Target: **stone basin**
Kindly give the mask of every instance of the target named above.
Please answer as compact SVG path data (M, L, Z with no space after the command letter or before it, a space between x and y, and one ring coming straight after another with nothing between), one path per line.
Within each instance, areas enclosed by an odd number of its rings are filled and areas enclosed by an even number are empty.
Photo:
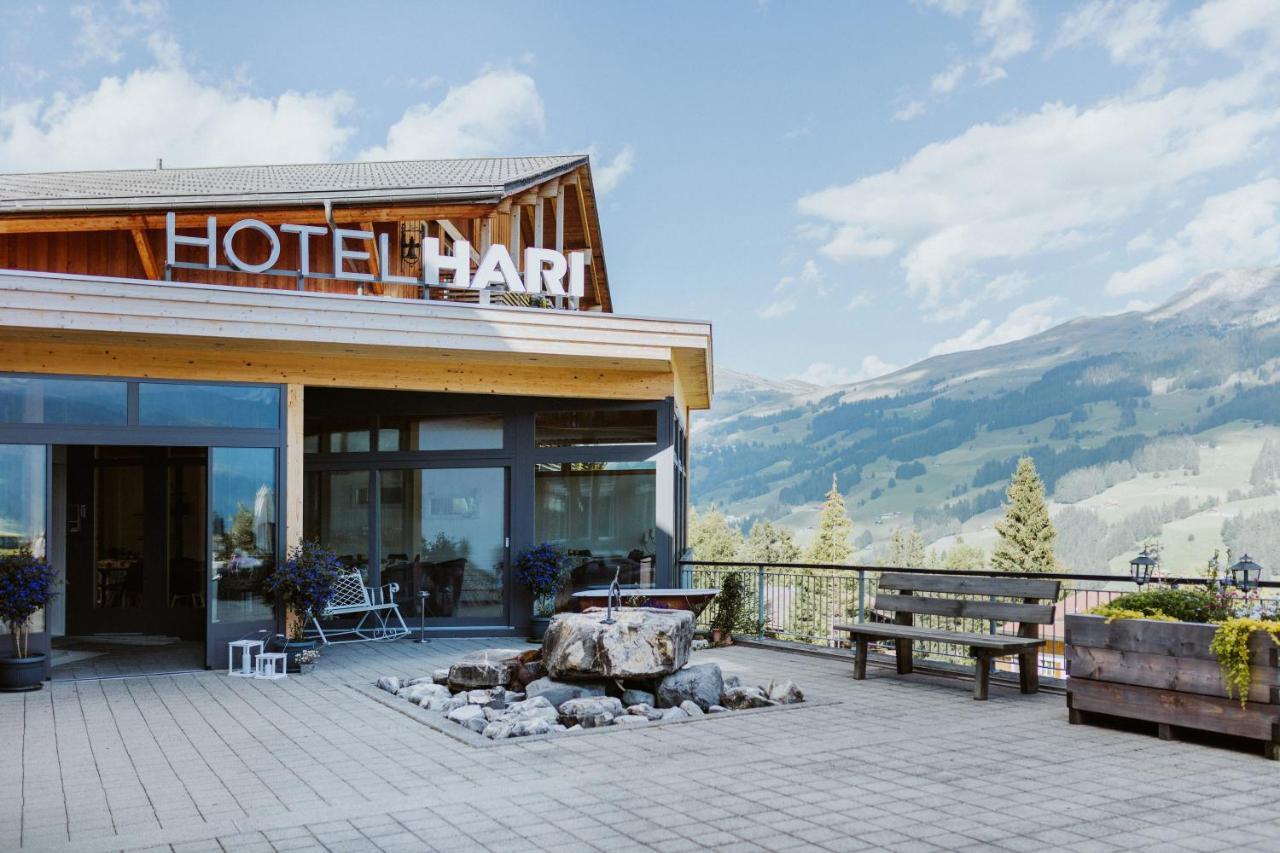
M720 590L712 588L693 589L659 588L630 588L621 590L623 601L627 606L641 606L656 609L690 610L697 619ZM580 611L592 607L607 607L608 589L591 589L574 593L573 598L578 602ZM635 601L641 597L644 601Z

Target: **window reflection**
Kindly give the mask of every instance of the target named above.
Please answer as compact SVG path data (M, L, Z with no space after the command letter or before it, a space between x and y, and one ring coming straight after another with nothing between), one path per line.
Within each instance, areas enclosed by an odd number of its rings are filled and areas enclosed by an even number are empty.
M504 445L503 417L497 415L467 415L413 416L393 418L382 418L378 434L378 451L432 451L501 449Z
M537 413L535 423L536 447L551 447L654 444L657 440L657 413L655 409L634 409L630 410L586 410Z
M39 557L46 557L46 493L46 448L42 445L0 445L0 555L13 555L24 549ZM31 632L38 633L44 631L44 611L40 610L31 622ZM0 628L6 624L0 620Z
M623 586L651 587L655 584L656 520L656 469L653 462L635 463L558 463L537 465L535 485L535 540L553 542L564 548L571 559L571 579L574 589L607 586L616 575Z
M369 580L369 503L370 471L312 471L305 474L304 537L319 541L337 554L346 567L358 570Z
M139 424L151 426L208 427L275 429L279 427L279 410L280 400L278 388L240 385L218 385L139 383Z
M504 616L504 583L506 571L506 475L501 467L383 471L381 501L382 583L399 583L398 600L407 612L417 613L421 602L426 616L498 620Z
M212 448L210 452L213 569L210 596L211 622L263 621L272 618L272 603L262 594L262 581L274 567L277 517L276 496L276 450L268 448Z
M117 381L66 379L35 377L0 377L0 423L23 423L119 425L126 423L127 407L127 383Z

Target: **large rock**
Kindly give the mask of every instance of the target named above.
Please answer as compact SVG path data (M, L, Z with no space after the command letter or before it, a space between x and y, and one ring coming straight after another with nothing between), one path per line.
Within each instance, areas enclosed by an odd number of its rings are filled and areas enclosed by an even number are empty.
M724 688L722 674L719 666L715 663L691 664L663 678L658 687L657 694L657 706L662 707L679 707L685 701L692 701L703 711L718 703Z
M448 678L448 686L453 690L468 690L479 688L505 687L511 684L514 671L524 660L528 650L495 648L476 651L466 655L450 667Z
M605 684L601 683L580 682L576 683L558 681L544 676L531 682L526 686L526 694L528 698L543 697L552 705L556 707L571 699L604 696L606 692Z
M788 680L781 683L771 683L768 692L769 699L780 704L793 704L803 702L803 693L792 681Z
M726 689L721 698L720 705L732 710L742 710L769 706L779 704L769 698L761 687L753 686L740 686Z
M693 616L690 611L647 608L620 608L613 611L614 624L602 624L607 612L602 608L592 608L580 613L562 613L552 619L543 640L543 664L554 679L654 678L677 671L687 663L693 634Z
M609 724L615 717L622 716L625 712L619 699L612 697L593 697L568 700L559 707L560 719L567 725L580 725L586 728L602 727Z
M641 704L651 706L655 706L656 702L655 695L647 691L636 689L626 689L621 698L624 705L628 707Z

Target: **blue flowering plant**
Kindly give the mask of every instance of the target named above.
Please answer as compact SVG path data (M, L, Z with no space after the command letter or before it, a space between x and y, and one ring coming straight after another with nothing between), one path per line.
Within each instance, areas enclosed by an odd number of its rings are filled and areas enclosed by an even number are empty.
M305 626L313 616L322 612L334 595L336 582L347 570L335 553L313 539L290 548L286 556L264 580L264 589L267 594L274 596L284 611L287 632L291 640L300 641L304 639Z
M568 576L566 569L567 556L564 550L553 544L545 542L520 552L516 562L515 579L530 590L534 597L537 615L548 615L554 606L554 596L565 586Z
M30 655L29 644L30 622L35 613L47 605L54 595L54 571L45 560L35 557L27 549L14 554L0 556L0 617L8 626L13 639L14 653L17 658L24 658Z

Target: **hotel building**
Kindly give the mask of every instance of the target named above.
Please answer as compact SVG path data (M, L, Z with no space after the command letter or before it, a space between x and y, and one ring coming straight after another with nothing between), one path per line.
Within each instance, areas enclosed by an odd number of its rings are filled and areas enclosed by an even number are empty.
M708 407L712 390L711 328L705 323L616 314L588 158L560 157L0 175L0 554L27 546L56 567L60 594L34 624L32 651L47 651L85 640L170 643L189 652L189 668L225 666L227 641L276 628L260 580L292 543L316 537L375 585L396 583L402 613L429 635L523 635L529 630L531 599L512 579L513 556L537 542L556 542L570 554L574 585L675 586L675 559L684 546L689 412Z

